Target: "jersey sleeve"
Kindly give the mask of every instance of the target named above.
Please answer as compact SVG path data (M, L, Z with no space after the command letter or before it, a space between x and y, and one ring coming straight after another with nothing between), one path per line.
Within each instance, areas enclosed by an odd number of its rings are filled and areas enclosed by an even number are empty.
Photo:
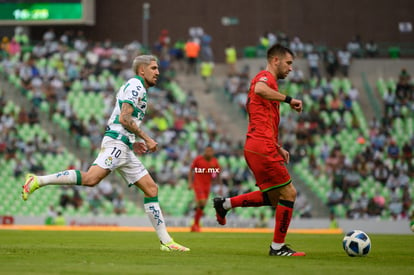
M272 78L269 74L269 72L265 71L261 71L260 73L256 75L255 80L256 84L258 82L263 82L267 84L268 86L272 86Z
M136 105L137 107L140 102L140 100L146 97L146 89L145 89L140 81L129 81L125 86L123 90L120 95L120 104L124 103L128 103L135 107Z

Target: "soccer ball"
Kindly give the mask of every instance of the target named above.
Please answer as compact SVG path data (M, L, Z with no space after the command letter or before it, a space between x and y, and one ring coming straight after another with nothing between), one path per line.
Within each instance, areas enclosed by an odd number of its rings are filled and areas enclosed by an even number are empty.
M365 256L370 252L371 246L371 242L369 236L364 232L360 230L352 230L345 235L343 239L343 248L348 255L352 257L359 256Z

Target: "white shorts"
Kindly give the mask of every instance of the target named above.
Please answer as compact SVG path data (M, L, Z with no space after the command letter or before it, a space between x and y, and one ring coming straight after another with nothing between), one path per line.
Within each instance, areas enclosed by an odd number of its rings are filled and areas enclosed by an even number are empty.
M109 137L104 137L101 146L101 150L93 164L112 171L117 170L124 179L130 187L132 185L144 176L148 174L148 172L144 166L131 149L124 143L122 141L113 139Z

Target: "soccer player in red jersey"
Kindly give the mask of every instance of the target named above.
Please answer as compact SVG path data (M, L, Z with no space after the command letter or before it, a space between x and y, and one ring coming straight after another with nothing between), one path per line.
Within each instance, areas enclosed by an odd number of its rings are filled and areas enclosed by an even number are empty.
M271 205L276 208L273 242L270 247L269 256L304 256L305 252L297 252L288 247L285 243L285 239L291 219L296 195L296 191L286 166L289 161L289 153L278 142L278 127L280 119L280 102L285 102L294 110L300 113L302 109L302 101L283 94L278 91L277 80L285 78L292 69L294 55L291 50L277 43L267 50L267 66L265 70L259 72L251 82L246 106L249 117L249 121L244 150L245 158L256 179L256 184L260 190L229 198L214 198L217 222L222 225L226 224L225 216L231 208L240 207L257 207L267 205Z
M216 178L218 179L221 185L220 171L220 167L217 160L214 156L214 150L211 146L207 146L204 151L203 155L200 155L195 158L192 164L189 172L188 177L189 188L193 189L195 194L196 206L195 211L194 222L191 228L191 232L200 232L200 220L203 215L203 211L205 207L210 192L212 180Z

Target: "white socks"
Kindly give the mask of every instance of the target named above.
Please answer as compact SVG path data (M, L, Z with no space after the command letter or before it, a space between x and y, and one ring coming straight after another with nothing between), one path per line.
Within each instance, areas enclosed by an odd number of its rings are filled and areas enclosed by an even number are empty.
M277 250L281 249L284 244L285 243L278 243L272 242L271 247L273 248L271 249Z
M223 208L226 210L228 210L232 208L231 203L231 202L230 198L226 198L223 204Z
M81 185L82 181L81 176L81 174L79 170L65 170L67 171L62 171L57 173L44 176L38 176L39 185L40 187L48 185Z
M172 239L168 233L166 227L165 221L158 201L158 197L154 197L150 198L145 197L144 200L144 205L145 211L147 214L157 234L160 241L164 244L168 243L172 241Z

